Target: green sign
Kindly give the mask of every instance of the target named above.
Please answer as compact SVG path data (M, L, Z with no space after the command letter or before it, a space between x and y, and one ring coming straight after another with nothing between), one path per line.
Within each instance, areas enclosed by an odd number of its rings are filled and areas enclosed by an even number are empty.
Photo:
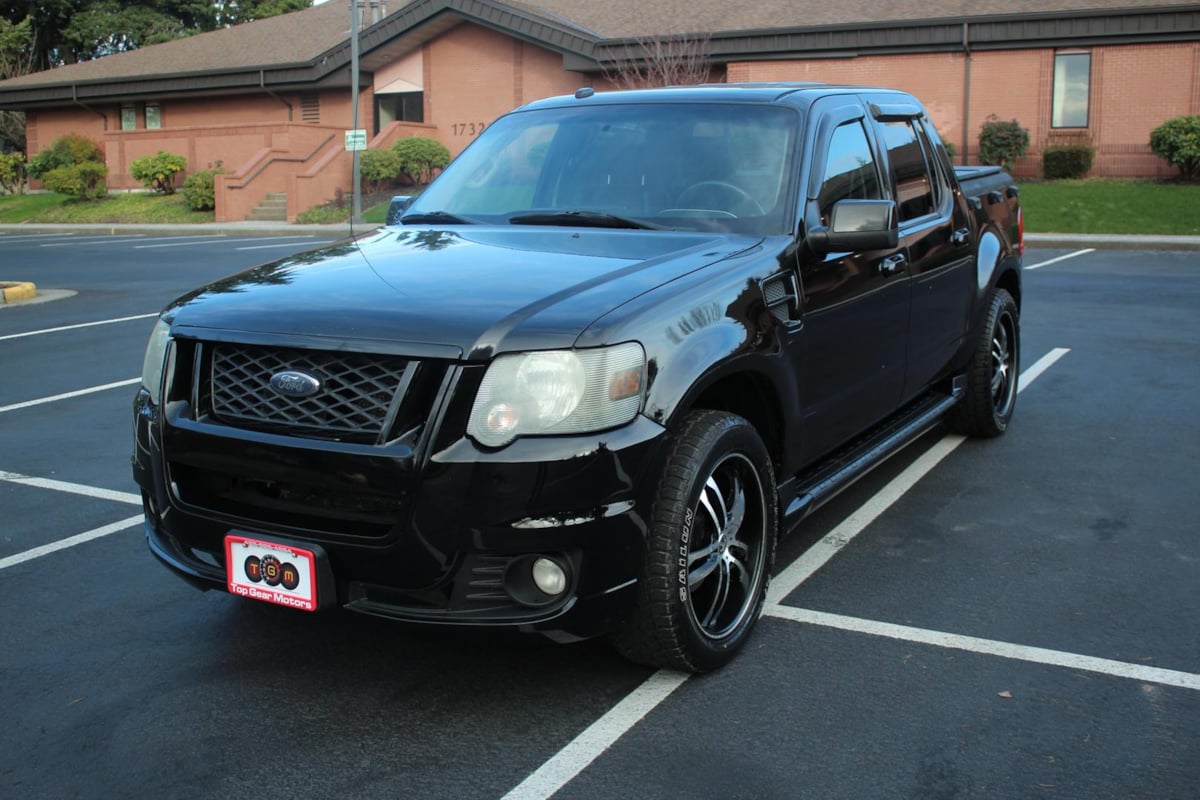
M349 130L345 131L345 150L350 151L361 151L367 149L367 135L365 130L360 129L358 130Z

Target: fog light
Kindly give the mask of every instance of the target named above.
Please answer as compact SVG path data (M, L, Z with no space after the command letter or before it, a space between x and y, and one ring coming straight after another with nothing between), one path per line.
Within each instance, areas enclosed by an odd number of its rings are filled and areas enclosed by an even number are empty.
M548 595L560 595L566 588L567 581L565 571L555 561L545 558L537 558L532 564L532 577L535 584L541 591Z

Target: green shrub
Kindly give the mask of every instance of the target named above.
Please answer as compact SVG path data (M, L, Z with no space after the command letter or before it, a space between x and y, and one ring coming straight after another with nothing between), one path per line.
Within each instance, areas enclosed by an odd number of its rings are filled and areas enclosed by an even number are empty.
M88 200L94 199L106 193L105 179L109 171L105 164L93 160L82 163L57 167L43 174L41 178L46 188L54 192Z
M981 161L986 164L1001 165L1007 170L1012 171L1018 158L1026 153L1030 142L1028 130L1021 127L1017 120L1001 121L994 114L989 116L987 121L983 124L979 138Z
M1076 179L1084 177L1092 167L1094 160L1094 149L1091 145L1082 143L1071 144L1049 145L1043 152L1043 171L1045 179Z
M367 182L367 192L373 194L385 188L398 178L400 174L400 155L393 149L364 150L359 156L360 177Z
M28 175L28 169L25 159L24 153L15 152L11 153L0 153L0 192L7 194L23 194L25 189Z
M186 178L183 185L182 194L188 207L197 211L215 209L215 185L214 176L224 172L219 168L194 173Z
M943 140L943 144L947 153L949 160L953 163L957 157L957 150L955 145L951 142Z
M407 137L397 141L392 148L399 158L399 172L413 185L427 185L432 179L436 171L448 165L451 159L448 149L437 141L423 137Z
M130 167L130 173L133 178L156 192L168 195L175 194L175 177L186 170L186 157L160 150L156 155L147 155L133 161Z
M1178 168L1183 178L1190 181L1200 179L1200 114L1175 118L1167 121L1151 132L1150 145L1154 153Z
M351 215L351 209L334 203L329 203L316 206L298 214L296 220L298 224L333 224L347 221Z
M44 175L57 168L73 166L89 162L104 163L104 152L97 143L81 135L69 134L55 140L45 149L39 152L30 160L28 170L30 177L41 179Z

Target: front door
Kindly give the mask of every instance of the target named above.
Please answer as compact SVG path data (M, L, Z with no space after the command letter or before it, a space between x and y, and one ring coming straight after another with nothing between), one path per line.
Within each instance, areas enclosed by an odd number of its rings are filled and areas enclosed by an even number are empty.
M802 292L803 338L800 378L803 403L802 459L810 462L892 412L900 402L905 377L909 314L908 271L902 249L853 253L830 253L822 257L802 256L799 266ZM807 228L828 226L832 205L842 199L886 199L877 147L861 103L848 104L845 97L830 100L818 125L818 139L813 150L820 162L814 165L820 177L809 185L818 191L807 199L805 222Z

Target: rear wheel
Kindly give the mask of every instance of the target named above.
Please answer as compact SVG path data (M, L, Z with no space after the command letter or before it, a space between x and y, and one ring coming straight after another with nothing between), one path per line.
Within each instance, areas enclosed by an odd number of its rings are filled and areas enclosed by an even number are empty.
M1000 435L1006 430L1015 407L1019 366L1020 338L1019 311L1011 295L1005 289L997 289L992 296L986 321L978 335L967 373L967 387L963 400L947 415L947 423L957 432L972 436L993 437Z
M615 646L628 658L649 665L696 672L712 670L729 661L744 644L762 610L777 537L774 475L769 455L755 429L742 417L717 411L699 411L687 416L669 456L660 481L634 613L612 636Z

